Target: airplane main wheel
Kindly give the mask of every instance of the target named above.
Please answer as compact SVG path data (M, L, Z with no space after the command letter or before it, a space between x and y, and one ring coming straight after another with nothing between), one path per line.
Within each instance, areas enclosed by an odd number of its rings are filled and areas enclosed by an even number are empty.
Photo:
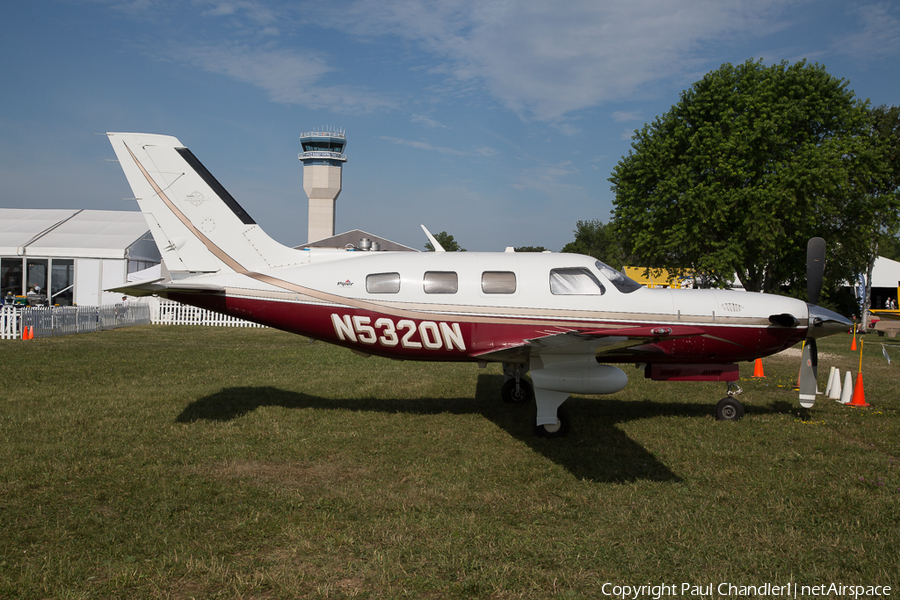
M560 438L565 436L569 433L571 425L571 421L567 413L563 407L557 408L557 422L553 424L535 425L535 434L540 437L547 438Z
M717 403L715 414L717 420L726 420L735 421L741 419L745 413L743 405L738 401L732 397L725 397Z
M534 399L533 389L530 383L523 378L519 378L518 382L514 379L510 379L504 383L501 389L501 397L504 402L516 404L530 402Z

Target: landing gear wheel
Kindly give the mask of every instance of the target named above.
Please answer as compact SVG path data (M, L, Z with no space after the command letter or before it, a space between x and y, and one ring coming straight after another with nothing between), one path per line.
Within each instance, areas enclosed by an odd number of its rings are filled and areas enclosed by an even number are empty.
M566 410L562 407L557 408L557 422L553 424L535 425L535 433L538 437L549 438L560 438L565 436L569 433L571 426L571 421Z
M717 404L715 414L717 420L725 420L736 421L742 418L745 412L742 404L731 396L721 399Z
M530 402L534 399L533 389L530 383L523 378L519 378L518 382L514 379L510 379L505 382L501 389L501 397L504 402L516 404Z

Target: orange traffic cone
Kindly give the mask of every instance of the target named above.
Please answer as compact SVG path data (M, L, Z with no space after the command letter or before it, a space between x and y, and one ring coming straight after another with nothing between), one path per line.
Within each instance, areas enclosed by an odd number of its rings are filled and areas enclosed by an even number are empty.
M857 349L856 336L856 325L854 322L853 334L851 346L851 351L856 351Z
M849 404L851 406L860 406L865 407L870 406L865 400L862 373L862 364L863 352L862 348L864 344L861 339L860 348L859 371L854 388L853 395Z
M28 338L28 327L26 326L27 327L23 327L21 340L27 340Z
M860 372L857 377L853 393L852 398L849 404L851 406L857 406L866 407L871 406L865 400L862 373Z
M29 339L34 339L35 337L34 326L33 326L29 328Z
M761 360L760 358L756 358L754 365L754 371L752 377L755 378L761 378L765 377Z

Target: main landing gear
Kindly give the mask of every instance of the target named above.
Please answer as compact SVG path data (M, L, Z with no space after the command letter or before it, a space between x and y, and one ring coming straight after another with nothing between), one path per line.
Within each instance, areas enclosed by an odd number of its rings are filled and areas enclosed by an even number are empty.
M507 378L501 389L501 398L505 403L522 404L534 402L535 398L533 386L525 377L529 365L504 363L504 374ZM562 406L557 406L556 411L556 422L536 425L534 431L536 436L546 438L560 438L566 436L571 428L571 420L567 412Z
M501 397L504 402L516 404L528 403L534 401L534 393L533 388L529 381L524 378L528 370L528 365L522 364L504 363L503 368L505 379L506 379L501 389Z
M550 424L536 425L534 430L537 437L550 438L558 438L566 436L569 432L571 427L571 420L565 408L561 406L557 408L557 419L556 423Z
M529 382L523 378L518 379L510 379L506 381L501 389L501 397L504 402L509 403L518 404L531 402L534 398L533 388Z

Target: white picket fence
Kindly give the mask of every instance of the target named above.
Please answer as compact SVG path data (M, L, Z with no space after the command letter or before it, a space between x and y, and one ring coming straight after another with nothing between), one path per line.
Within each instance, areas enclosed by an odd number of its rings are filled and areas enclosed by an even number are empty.
M19 339L27 328L35 338L60 336L146 324L150 324L150 308L146 303L140 304L136 303L129 305L123 304L99 306L29 306L23 307L3 306L0 312L0 339Z
M17 309L15 306L3 305L0 309L0 339L16 339L21 337L21 326L20 313L21 309Z
M32 307L0 306L0 339L21 339L24 328L29 327L37 338L81 333L144 324L191 325L235 327L265 327L256 323L163 299L152 298L123 304L97 307Z
M262 325L234 317L164 299L152 299L151 304L151 324L194 325L236 327L265 327Z

